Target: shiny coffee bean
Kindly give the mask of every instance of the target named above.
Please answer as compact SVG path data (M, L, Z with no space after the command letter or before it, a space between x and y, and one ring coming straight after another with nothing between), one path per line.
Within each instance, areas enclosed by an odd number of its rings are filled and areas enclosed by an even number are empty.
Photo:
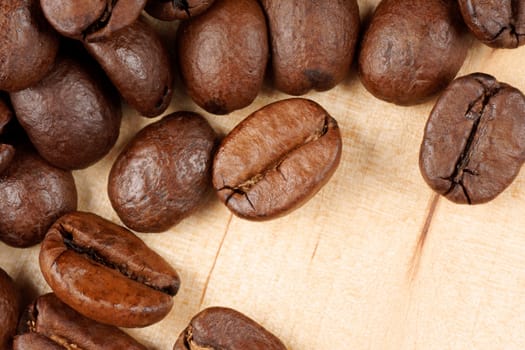
M173 304L172 297L177 293L180 283L178 274L164 259L154 252L141 240L131 232L124 228L93 214L80 212L76 212L64 216L57 220L48 232L41 246L39 261L41 270L45 279L58 298L75 310L85 316L102 323L123 327L144 327L159 321L167 315Z
M213 185L221 201L236 215L250 220L265 220L281 216L297 208L315 195L334 173L340 161L342 145L341 135L336 121L318 104L310 100L295 98L273 103L255 112L244 120L228 134L219 147L214 159L213 170Z
M11 347L12 339L16 332L20 308L20 304L19 293L11 277L0 267L0 349L10 349Z
M262 10L256 0L216 0L209 10L203 14L182 23L178 31L178 53L182 76L191 98L201 107L210 113L219 114L227 114L233 111L248 106L256 97L262 85L268 58L268 45L266 21Z
M457 203L477 204L490 201L508 187L517 175L525 159L525 97L519 90L503 83L499 83L494 77L484 74L476 73L456 79L445 91L436 104L428 120L420 152L420 169L425 180L434 191Z
M134 230L142 232L161 232L168 229L192 213L202 202L211 184L211 172L212 154L216 141L216 134L205 119L196 113L186 112L177 112L165 117L161 120L146 127L136 135L117 158L109 174L108 193L113 207L125 225Z
M171 102L172 96L173 75L168 54L163 44L153 28L144 21L140 19L131 25L108 38L94 42L85 42L85 47L103 68L126 102L146 117L154 117L163 113Z
M360 26L359 10L356 0L341 0L321 2L310 0L295 0L291 1L271 0L261 0L269 22L271 40L273 81L277 89L292 95L302 95L313 89L322 91L331 89L340 82L348 75L353 57Z
M181 334L175 344L173 350L191 350L210 349L233 350L286 350L285 345L274 335L253 320L235 310L221 307L212 307L202 311L193 318L188 326Z
M214 0L149 0L145 9L147 13L156 18L165 21L182 20L197 16L204 12L213 4Z
M38 350L55 349L58 345L60 349L107 350L120 350L124 349L137 350L145 350L147 348L116 327L102 324L87 318L78 313L59 300L54 294L46 294L36 299L27 309L22 317L21 323L22 333L15 338L13 350ZM52 343L49 345L41 345L47 340Z
M359 62L360 78L366 89L375 96L380 99L402 105L411 105L423 102L447 86L457 73L462 65L468 50L469 42L464 30L456 1L450 0L382 0L376 9L362 41Z

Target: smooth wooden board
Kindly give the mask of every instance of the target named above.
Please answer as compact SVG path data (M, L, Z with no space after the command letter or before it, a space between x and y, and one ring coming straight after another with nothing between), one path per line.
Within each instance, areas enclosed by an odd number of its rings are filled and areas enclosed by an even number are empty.
M435 100L415 107L399 107L377 100L362 87L354 68L346 80L332 91L305 95L326 108L339 122L344 140L342 162L332 180L306 205L286 217L269 222L255 223L235 218L212 194L204 207L170 231L160 234L140 234L143 239L178 269L182 279L182 287L175 299L175 306L167 318L154 326L128 331L153 349L169 350L194 313L213 305L233 307L258 321L281 338L291 350L395 349L525 349L525 172L501 195L490 203L473 207L456 205L434 195L422 179L418 166L418 154L426 120ZM109 202L106 190L109 169L119 152L138 130L155 120L140 118L137 113L127 108L118 143L108 156L91 168L74 173L79 193L79 209L93 212L120 223ZM495 75L498 79L525 91L525 47L514 50L495 50L475 42L459 75L479 71ZM0 264L18 283L26 299L51 290L40 275L37 259L39 246L21 251L0 243ZM179 81L174 99L167 113L177 110L191 110L204 114L218 132L225 134L247 115L268 103L289 97L274 91L268 83L252 106L226 116L209 115L196 106L185 93ZM369 15L379 0L359 0L362 18ZM172 46L174 24L161 26Z

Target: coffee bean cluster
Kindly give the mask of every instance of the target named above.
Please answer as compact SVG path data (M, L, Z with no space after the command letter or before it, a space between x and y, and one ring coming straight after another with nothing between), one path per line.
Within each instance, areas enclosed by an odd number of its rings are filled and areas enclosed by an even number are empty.
M71 170L88 168L108 154L118 138L122 117L121 100L149 119L163 114L174 97L174 78L178 73L192 101L211 114L227 114L252 104L268 76L275 89L294 96L333 88L349 75L361 29L357 0L304 1L250 0L95 0L82 2L67 0L4 0L0 4L0 240L13 247L27 247L40 243L40 270L54 293L41 296L23 310L17 289L10 277L0 268L0 349L146 349L116 327L144 327L162 320L170 311L181 282L177 272L130 230L91 213L77 211L77 190ZM495 48L515 48L525 43L525 1L382 0L362 34L357 57L359 75L365 88L377 98L400 105L413 105L427 101L442 92L428 120L420 153L420 168L424 179L436 192L457 203L475 204L490 201L509 186L525 161L525 97L520 91L481 72L453 80L464 62L471 40L467 28L481 41ZM210 188L235 215L248 220L269 220L291 213L311 198L331 179L341 160L342 140L337 121L318 103L298 96L269 104L245 118L224 138L219 137L204 117L195 112L177 111L144 127L119 154L109 174L108 195L116 214L128 228L140 232L163 232L201 208ZM194 317L176 341L173 349L286 349L284 343L254 321L231 308L207 308ZM181 21L176 36L177 65L144 13L163 21Z

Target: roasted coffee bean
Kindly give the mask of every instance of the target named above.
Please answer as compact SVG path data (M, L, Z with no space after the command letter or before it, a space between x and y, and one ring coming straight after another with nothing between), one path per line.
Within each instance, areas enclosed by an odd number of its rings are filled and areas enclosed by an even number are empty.
M271 0L261 0L269 22L271 40L273 80L276 88L286 93L294 95L302 95L313 89L322 91L331 89L345 78L349 72L356 44L360 25L359 10L356 0L340 0L323 2L311 0L295 0L291 1Z
M3 139L2 136L4 129L11 120L13 115L11 110L6 101L4 96L0 94L0 175L6 170L13 158L15 152L14 147L8 144L3 143Z
M183 20L199 15L205 11L213 4L214 0L149 0L145 9L147 13L156 18L164 21Z
M141 240L128 230L94 214L79 212L75 212L64 216L57 220L48 232L41 246L39 261L43 276L57 296L70 307L85 316L102 323L124 327L140 327L147 326L159 321L167 315L173 304L172 296L177 293L180 283L178 274L164 259L154 252Z
M302 205L321 189L334 173L340 161L342 145L342 140L337 123L321 106L310 100L295 98L273 103L253 113L232 130L222 142L215 156L213 166L213 185L220 199L235 214L246 219L257 220L271 219L286 214Z
M2 0L0 4L0 90L9 91L15 91L27 88L42 79L51 68L55 59L59 45L58 35L52 30L43 17L37 0Z
M168 54L162 42L154 30L144 20L140 19L131 25L106 39L93 42L86 42L85 47L103 68L126 102L146 117L154 117L163 113L171 102L173 92L172 88L173 82L173 76Z
M130 25L137 19L144 8L147 0L97 0L83 1L61 0L39 0L45 16L51 25L61 34L67 37L81 40L94 41L111 36L116 32Z
M200 106L210 113L219 114L226 114L249 105L256 97L262 85L268 58L268 43L266 23L262 9L256 0L218 0L205 13L182 23L178 31L178 46L179 58L182 76L191 98Z
M15 334L20 310L19 311L20 305L19 294L11 277L0 267L0 349L3 350L11 349L12 338Z
M108 350L120 350L124 349L145 350L147 348L116 327L98 323L81 315L62 302L53 294L46 294L36 299L27 309L22 317L21 324L22 334L16 337L14 343L14 350L44 350L49 348L54 349L59 345L59 349ZM39 340L41 337L51 341L51 345L42 347ZM38 335L35 345L34 334Z
M466 57L469 45L469 41L464 30L456 1L452 0L383 0L377 7L361 44L361 51L359 57L359 68L361 80L367 90L379 99L402 105L411 105L423 102L447 86L457 73Z
M175 344L173 350L198 350L202 349L217 350L286 350L285 345L274 335L253 320L235 310L221 307L212 307L202 311L193 318L188 326L181 334Z
M121 118L120 104L115 93L101 71L94 66L94 62L78 62L68 58L60 58L57 62L51 72L37 84L27 89L11 94L11 99L18 119L41 156L55 166L65 169L77 169L84 168L94 163L106 155L115 143L119 134Z
M113 166L109 175L108 192L113 207L123 222L131 229L142 232L160 232L168 229L193 212L202 202L211 184L211 173L212 153L216 140L216 134L205 119L196 113L186 112L177 112L165 117L161 120L146 127L135 136L118 157Z
M506 84L497 82L495 78L486 74L476 73L455 80L445 91L436 104L428 120L420 153L420 169L425 180L434 191L457 203L479 204L491 200L508 187L517 175L525 159L525 96L518 90Z
M62 346L50 339L37 333L28 333L21 336L15 337L13 344L13 350L56 350L73 349Z
M38 155L33 149L17 145L14 157L7 169L0 176L0 239L11 246L20 247L27 247L38 243L43 239L46 232L56 219L66 213L75 210L77 206L77 194L74 180L71 172L58 169L52 166Z
M459 0L458 2L465 22L473 34L481 41L489 46L496 48L515 48L525 44L525 0L486 0L482 1L464 0Z

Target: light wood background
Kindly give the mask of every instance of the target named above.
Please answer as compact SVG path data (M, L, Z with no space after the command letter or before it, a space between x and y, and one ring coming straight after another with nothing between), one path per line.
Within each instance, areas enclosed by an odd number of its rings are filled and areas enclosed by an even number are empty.
M182 287L175 299L175 306L167 318L152 327L128 331L153 349L171 349L177 337L193 315L203 308L214 305L233 307L258 321L282 339L291 350L393 349L525 349L525 172L502 194L490 203L473 207L459 206L435 196L423 181L418 168L418 153L426 120L435 100L415 107L397 107L378 100L366 92L353 69L347 79L335 89L324 93L311 93L306 96L323 105L339 122L344 140L342 163L332 180L304 207L281 219L260 223L248 222L235 217L211 194L205 207L168 232L139 236L178 269L182 279ZM119 221L108 200L106 190L108 171L117 155L134 134L151 120L141 118L128 107L117 145L108 156L91 168L74 173L79 192L79 209L94 212L111 220ZM459 75L477 71L488 73L525 91L525 47L514 50L493 50L475 41ZM37 261L39 246L21 251L0 243L0 264L17 282L26 298L50 291L40 273ZM202 112L218 132L225 134L247 115L266 104L288 97L274 91L268 83L252 106L226 116L210 116L192 103L178 81L176 94L168 112L185 109ZM360 0L361 17L366 19L379 0ZM176 23L160 26L172 48Z

